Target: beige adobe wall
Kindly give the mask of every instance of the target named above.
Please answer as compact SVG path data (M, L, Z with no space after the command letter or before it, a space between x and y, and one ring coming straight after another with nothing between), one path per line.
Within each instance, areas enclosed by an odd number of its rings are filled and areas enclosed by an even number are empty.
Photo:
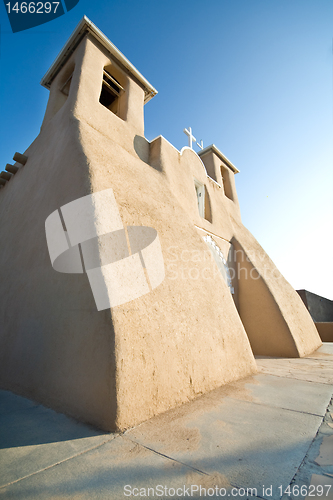
M234 220L234 237L232 241L236 252L237 273L239 278L239 313L248 335L254 353L260 355L295 357L308 355L321 345L321 341L311 317L298 294L285 279L253 236L242 224Z
M205 167L198 155L191 149L185 148L180 152L173 147L167 140L160 136L150 144L150 153L149 162L154 168L162 173L166 178L172 192L187 213L193 224L207 231L212 232L228 241L232 239L233 230L229 214L231 211L236 217L239 213L238 205L233 203L223 195L223 190L221 186L208 177ZM212 223L200 216L197 207L197 202L194 179L195 179L205 186L209 199L212 215Z
M256 367L250 344L264 354L302 356L320 346L320 339L301 301L297 302L289 284L266 278L263 268L275 269L273 264L241 222L233 175L230 171L233 201L224 195L220 160L214 152L203 159L216 169L217 183L207 177L206 168L196 153L185 147L180 153L161 136L150 143L144 138L143 117L144 89L90 36L83 40L52 83L49 102L40 135L26 152L29 159L25 167L0 192L1 238L5 243L0 262L8 286L0 300L2 331L0 350L0 368L1 386L28 396L107 430L124 429L228 382L255 372ZM53 270L47 251L44 223L49 214L61 206L82 196L109 188L113 190L124 226L149 226L157 230L161 244L166 274L164 281L151 292L125 304L102 311L97 311L86 275L62 274ZM210 233L232 265L236 267L235 253L240 247L263 277L258 292L267 305L263 314L258 303L250 306L251 295L257 291L258 282L235 281L235 302L217 268L202 237ZM99 103L103 69L112 66L124 89L119 118ZM199 216L194 180L203 183L210 210L209 220ZM59 90L74 68L70 91L67 100ZM106 214L96 211L96 225ZM283 341L283 350L276 338Z
M229 266L233 272L234 300L255 354L274 356L288 356L292 357L305 356L319 347L321 342L311 318L296 292L284 278L252 235L242 224L237 195L233 195L233 200L225 196L223 187L207 177L208 172L222 184L221 167L228 168L232 189L232 193L236 193L234 174L213 151L208 151L203 157L205 168L195 152L187 148L180 153L160 136L151 145L151 157L154 166L164 173L167 178L172 190L195 225L213 235L222 250L224 242L232 245L227 255ZM193 178L204 184L208 192L212 215L212 223L199 216Z
M230 166L217 155L212 149L203 153L198 153L205 166L207 171L207 174L217 182L221 187L222 193L227 196L222 197L228 209L235 217L240 218L240 211L238 197L236 187L234 174ZM229 188L227 193L225 193L225 184L222 178L224 177Z
M226 196L223 189L211 195L211 202L213 209L212 223L209 228L206 223L200 226L229 240L231 245L228 257L228 263L233 275L234 300L251 344L254 354L273 356L284 356L293 357L304 356L312 352L322 344L311 317L296 292L284 278L271 260L253 236L242 224L233 171L212 149L199 157L204 161L208 174L215 178L222 185L221 171L228 172L232 200ZM220 221L215 217L216 212L222 215ZM205 183L209 186L213 183L208 178Z
M165 263L166 277L161 285L150 293L134 301L112 309L112 313L116 337L117 383L119 403L119 427L127 427L227 382L251 373L256 369L246 334L240 321L230 293L220 275L214 272L214 264L207 256L207 247L173 194L163 175L148 165L132 157L113 143L110 156L110 138L95 137L81 122L83 143L91 162L93 189L98 191L112 186L125 226L142 225L153 227L158 231ZM109 152L109 161L104 165L99 159Z
M144 132L144 118L143 114L144 102L144 90L128 75L122 70L117 62L113 61L104 48L100 46L98 42L90 36L84 39L80 47L82 54L82 58L80 61L80 78L78 92L78 96L74 110L74 114L80 121L81 119L91 127L107 137L111 137L113 141L132 154L136 155L135 147L138 146L134 140L135 136L143 138ZM101 89L103 70L104 67L110 67L111 63L116 71L116 77L125 88L124 97L126 110L121 119L99 103ZM147 158L149 153L148 143L144 138L140 143L140 153Z
M1 244L0 264L2 280L0 305L0 373L1 387L23 395L105 429L114 429L117 407L115 380L115 354L112 318L110 311L97 312L86 275L57 273L52 268L45 239L45 221L49 214L64 204L91 192L87 158L82 151L78 123L64 106L43 129L38 137L25 153L28 157L27 163L0 192Z
M229 291L211 259L207 260L207 248L173 189L166 174L148 164L149 144L143 137L143 89L130 78L127 85L128 107L125 121L114 115L99 103L103 66L110 64L110 59L90 40L85 40L78 48L52 84L49 103L40 135L25 153L29 158L26 165L0 193L1 238L5 243L0 259L4 279L8 286L1 297L1 324L0 369L1 387L12 390L107 430L124 429L223 384L254 372L256 367L248 339ZM160 286L145 296L110 310L97 311L86 275L56 273L52 268L46 244L44 223L48 215L61 206L84 195L112 187L124 225L152 226L158 231L165 263L166 277ZM75 66L68 99L63 99L59 89ZM192 187L188 189L186 205L196 207ZM184 258L193 252L204 254L200 261ZM192 152L184 151L185 164L190 164L194 158ZM171 171L176 172L179 162L177 152L176 164L171 164ZM217 187L208 187L210 197ZM96 213L96 218L102 218L106 214Z

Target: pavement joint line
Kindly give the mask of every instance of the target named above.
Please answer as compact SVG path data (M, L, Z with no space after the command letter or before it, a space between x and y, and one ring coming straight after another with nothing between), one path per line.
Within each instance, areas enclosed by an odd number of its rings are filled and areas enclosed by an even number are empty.
M327 363L327 362L330 363L332 362L333 356L329 359L323 358L273 358L273 361L285 360L285 359L290 360L303 361L301 360L312 361ZM255 358L255 361L261 363L259 362L263 360L261 358ZM270 358L264 358L266 360Z
M301 469L305 463L308 456L309 452L315 441L316 440L319 433L320 425L307 450L297 470L293 476L289 484L290 487L297 478L298 473L299 474ZM321 424L321 426L324 420L324 416Z
M119 436L118 435L113 437L88 449L82 451L65 459L58 462L52 464L42 469L32 472L32 473L17 479L8 483L4 485L0 486L0 490L7 487L19 482L23 480L38 474L54 467L58 465L60 465L70 460L89 452L94 450L106 444L114 439L115 439Z
M319 382L311 380L297 379L299 378L293 377L280 375L273 373L269 373L258 371L257 373L253 375L254 378L258 376L259 375L266 375L274 377L282 378L286 378L290 379L291 378L295 378L296 380L300 380L300 381L312 383L324 385L332 385L332 382L331 384L324 382ZM244 380L243 378L242 380Z
M125 432L122 437L158 455L177 463L197 472L204 475L210 476L210 474L194 467L186 463L180 461L174 458L157 451L125 435ZM300 413L308 415L316 416L321 418L323 423L323 421L326 413L326 409L324 415L317 414L286 408L273 406L261 403L239 399L234 398L226 396L235 401L242 401L246 403L255 404L259 406L264 406L266 407L280 409L296 413ZM305 454L303 459L291 481L290 484L291 485L296 475L299 471L302 465L305 460L310 449L319 432L320 424L317 431L316 435L311 442ZM239 489L244 487L236 485L229 483L233 487ZM265 497L261 497L260 495L256 495L256 497L262 500L266 500Z
M212 475L208 473L194 467L162 453L157 451L134 440L126 436L123 436L123 437L136 444L154 453L167 459L182 465L196 472L199 472L200 474L209 476Z
M254 355L254 358L260 360L267 360L265 359L272 360L305 360L310 359L320 360L328 358L332 359L333 357L333 353L323 353L321 357L320 355L315 356L310 353L309 355L300 357L301 356L293 357L273 356L258 355Z
M306 464L309 454L311 448L321 433L321 431L320 430L325 421L326 414L331 404L331 399L326 408L325 414L322 419L322 421L318 429L307 450L305 454L303 459L294 475L291 480L289 486L291 486L297 479L297 477L301 471L301 470ZM321 470L321 474L328 477L333 477L332 475ZM315 461L309 461L317 465Z
M324 415L312 413L304 411L287 408L280 406L268 405L270 404L265 403L261 403L253 401L249 401L245 399L240 399L234 398L230 396L226 396L235 401L242 401L246 403L255 404L261 406L266 406L264 407L279 409L298 413L315 416L317 417L324 418L325 414ZM325 412L326 414L326 409Z
M133 443L138 445L158 455L168 459L172 461L182 465L203 475L211 476L211 474L200 470L190 465L173 458L169 456L159 452L132 439L128 437L123 435L121 436L127 439ZM240 486L232 483L230 483L231 488L241 489L245 489L248 487L244 486ZM258 498L262 500L266 500L266 498L259 495L257 495L253 498Z
M332 385L332 382L321 382L300 378L293 376L283 375L279 375L263 371L258 370L258 374L269 375L275 376L281 378L285 378L299 380L305 382L313 383L317 384L328 385Z
M330 357L316 357L298 358L287 358L290 359L298 359L303 360L301 359L310 360L324 362L331 362L332 360L332 355L328 356Z

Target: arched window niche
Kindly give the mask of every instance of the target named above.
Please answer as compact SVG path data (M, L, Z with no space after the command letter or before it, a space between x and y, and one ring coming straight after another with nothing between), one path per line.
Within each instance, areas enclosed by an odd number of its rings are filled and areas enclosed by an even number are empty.
M198 210L200 216L210 222L212 222L212 213L210 199L206 186L195 179L194 178L194 182L196 194Z

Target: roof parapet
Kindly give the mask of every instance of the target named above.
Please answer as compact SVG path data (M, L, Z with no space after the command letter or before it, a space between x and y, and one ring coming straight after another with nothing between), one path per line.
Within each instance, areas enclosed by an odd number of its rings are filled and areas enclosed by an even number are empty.
M211 145L205 148L197 153L199 157L200 157L206 154L211 151L217 155L235 174L240 172L239 171L214 144L211 144Z

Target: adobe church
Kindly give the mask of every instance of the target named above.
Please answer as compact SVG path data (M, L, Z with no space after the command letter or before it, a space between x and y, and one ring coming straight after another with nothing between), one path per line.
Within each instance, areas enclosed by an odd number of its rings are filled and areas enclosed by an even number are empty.
M283 277L252 235L242 224L235 183L236 168L214 144L196 153L190 146L179 151L160 135L150 143L144 136L144 105L158 92L86 16L79 24L41 82L51 92L39 135L24 153L14 155L15 163L0 174L1 251L0 386L108 431L123 430L222 385L254 373L256 369L254 355L303 357L322 345L316 328L300 297Z

